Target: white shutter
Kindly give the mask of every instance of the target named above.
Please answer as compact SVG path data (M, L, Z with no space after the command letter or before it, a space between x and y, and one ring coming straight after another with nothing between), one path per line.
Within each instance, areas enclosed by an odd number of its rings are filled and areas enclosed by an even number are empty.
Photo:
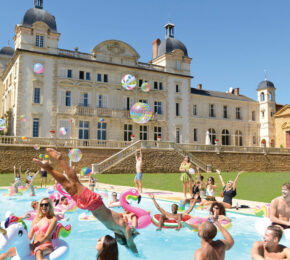
M131 96L130 98L130 102L129 106L130 104L130 109L133 105L134 100Z
M61 106L65 106L66 91L64 90L60 90L60 104Z
M84 93L82 92L80 92L79 99L79 103L78 101L79 104L77 105L83 105L84 101Z
M64 68L60 68L60 72L59 70L60 75L58 76L62 77L66 77L67 76L66 73L66 69Z
M103 107L106 108L108 107L108 96L107 95L103 95Z
M125 109L126 111L127 107L127 97L123 97L123 109Z
M88 106L91 106L92 104L91 100L92 98L91 94L92 93L88 92Z

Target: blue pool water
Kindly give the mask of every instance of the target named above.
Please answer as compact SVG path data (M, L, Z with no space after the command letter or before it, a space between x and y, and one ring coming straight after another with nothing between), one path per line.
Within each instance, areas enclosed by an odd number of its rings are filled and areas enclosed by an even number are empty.
M139 230L140 234L135 240L140 254L140 258L153 260L162 259L193 259L195 250L200 247L200 240L196 233L184 228L179 231L168 229L164 229L160 232L155 232L156 228L152 223L149 227ZM74 212L66 215L69 219L72 229L70 236L65 239L70 245L70 252L67 259L96 259L96 253L95 246L98 238L108 234L113 235L113 233L105 228L100 222L82 222L78 220L78 216L85 211L79 209ZM233 225L230 231L236 243L231 250L226 252L226 259L242 259L240 260L250 259L250 252L253 242L261 239L261 237L256 231L254 225L257 217L243 215L239 214L229 213L228 216L232 218ZM4 220L5 212L9 210L13 212L16 216L21 216L30 209L30 204L32 200L39 200L48 195L45 189L38 189L35 198L29 196L28 191L21 196L11 198L2 196L7 190L0 190L0 221ZM159 213L154 206L151 199L142 198L141 202L138 206L135 200L132 205L151 211L151 214ZM134 256L123 246L119 246L119 254L121 260L139 259ZM169 211L171 203L164 201L158 201L161 207ZM191 215L203 216L207 216L209 212L203 211L197 211L193 210ZM26 221L29 230L31 225L31 221ZM216 238L222 238L220 233ZM109 200L105 198L105 203ZM115 211L122 211L118 209Z

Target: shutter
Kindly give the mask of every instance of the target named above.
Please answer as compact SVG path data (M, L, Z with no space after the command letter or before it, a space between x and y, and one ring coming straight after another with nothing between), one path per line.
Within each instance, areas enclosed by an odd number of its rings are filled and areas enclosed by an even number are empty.
M84 93L82 92L80 92L79 99L79 103L78 101L79 105L82 105L83 107L84 101Z
M126 110L127 108L127 97L123 97L123 109Z
M92 102L91 101L92 97L90 92L88 92L88 106L91 106Z
M108 96L107 95L103 95L103 107L106 108L108 107Z
M60 104L61 106L65 106L66 91L64 90L60 90Z

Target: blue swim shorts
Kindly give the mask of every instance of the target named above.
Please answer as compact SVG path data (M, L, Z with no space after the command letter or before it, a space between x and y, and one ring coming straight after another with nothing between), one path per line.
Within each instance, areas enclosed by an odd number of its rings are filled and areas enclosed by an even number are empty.
M141 182L142 178L142 173L136 173L135 180L140 180Z

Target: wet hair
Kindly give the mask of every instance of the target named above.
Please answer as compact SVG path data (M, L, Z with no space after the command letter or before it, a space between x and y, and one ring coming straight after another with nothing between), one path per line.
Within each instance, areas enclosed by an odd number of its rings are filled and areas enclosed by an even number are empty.
M289 183L285 183L281 186L284 187L286 187L290 192L290 183L288 182Z
M226 213L225 208L223 204L218 202L216 202L212 203L212 204L209 211L213 214L214 214L214 207L217 206L218 206L219 210L219 215L224 215L225 217Z
M176 207L176 212L173 214L177 214L178 210L178 205L177 204L173 204L171 205Z
M115 237L115 239L118 243L122 245L127 246L127 241L125 237L125 236L119 234L115 232L114 231Z
M282 236L283 232L280 227L273 225L272 225L268 227L267 230L271 230L273 234L274 239L275 237L278 238L278 242L279 242Z
M98 254L97 259L98 260L118 260L118 246L115 238L111 237L110 235L106 235L104 238L103 247ZM115 234L116 236L116 233Z
M202 236L201 236L205 241L209 241L213 240L213 239L216 235L217 234L217 230L216 226L212 223L208 221L204 222L200 228L202 228Z
M208 177L208 181L209 180L211 179L212 181L213 186L215 183L215 181L213 177Z

